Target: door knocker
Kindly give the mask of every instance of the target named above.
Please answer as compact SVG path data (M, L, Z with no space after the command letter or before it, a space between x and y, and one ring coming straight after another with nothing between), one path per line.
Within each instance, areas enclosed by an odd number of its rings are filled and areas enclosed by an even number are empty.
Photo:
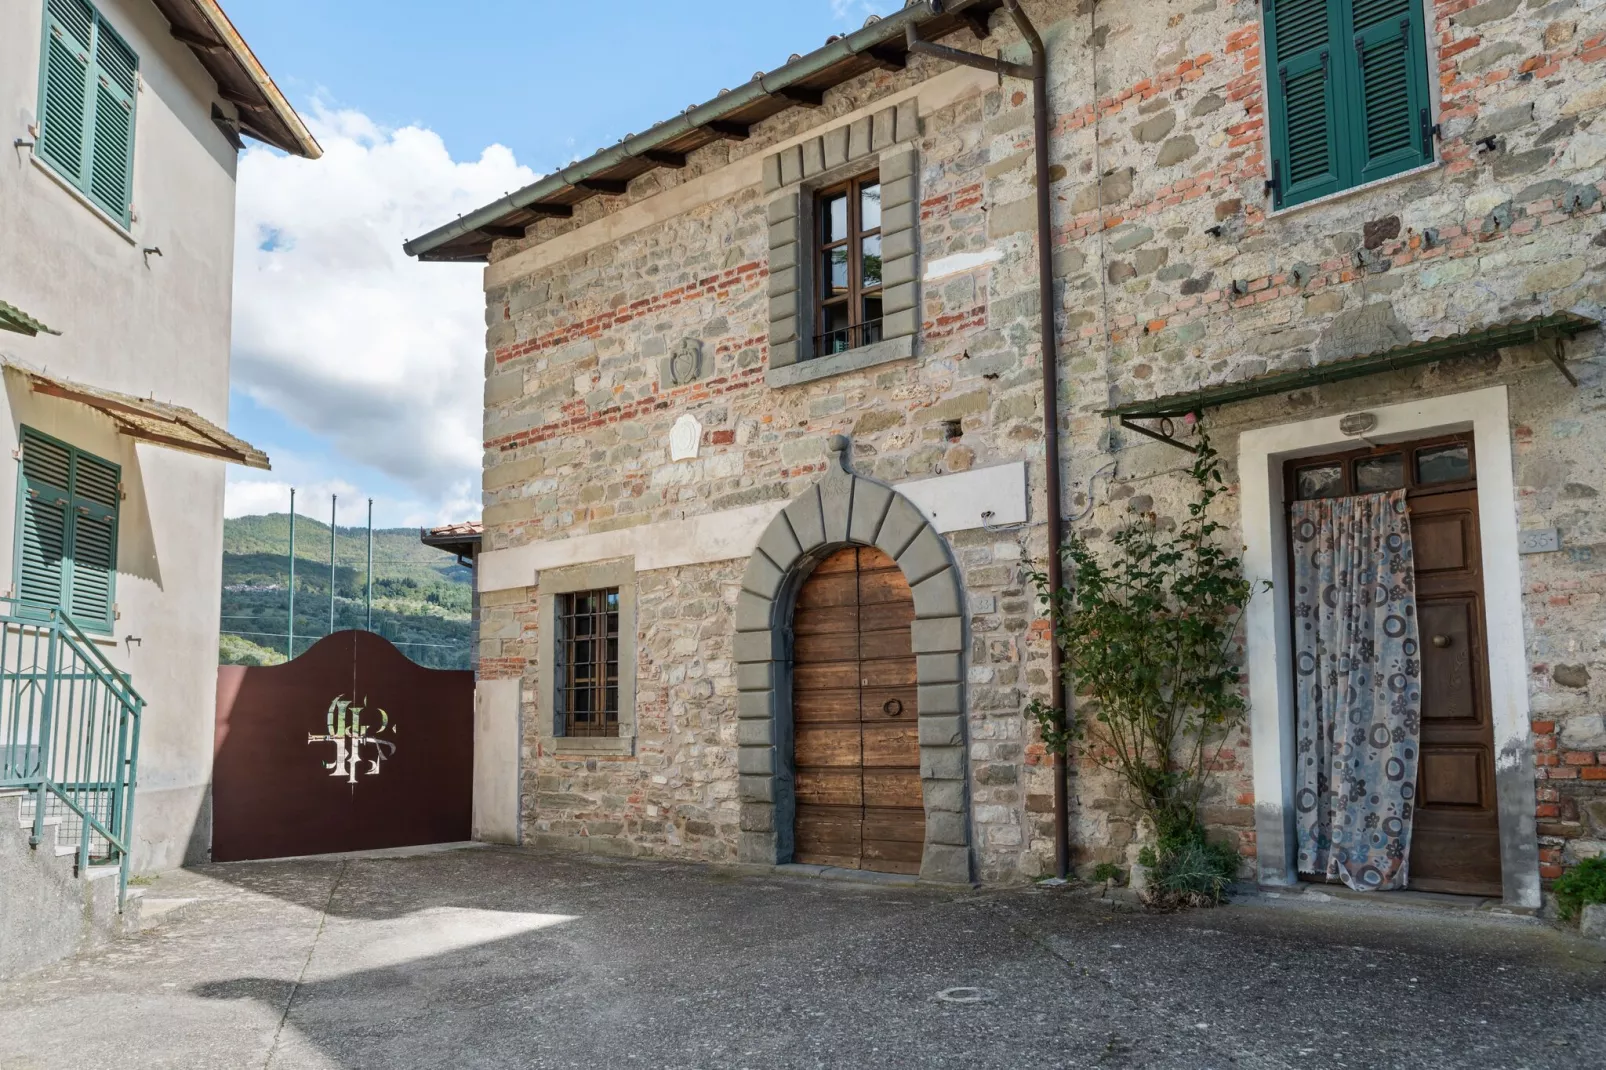
M897 699L892 699L883 704L883 710L886 714L892 717L897 717L901 715L903 711L903 705L901 701Z

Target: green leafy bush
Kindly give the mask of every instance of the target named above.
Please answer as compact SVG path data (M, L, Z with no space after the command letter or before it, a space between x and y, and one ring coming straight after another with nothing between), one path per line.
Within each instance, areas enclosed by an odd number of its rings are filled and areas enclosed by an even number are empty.
M1585 905L1606 904L1606 856L1597 856L1584 860L1570 869L1553 883L1552 889L1557 901L1559 917L1563 920L1572 920Z
M1081 722L1067 725L1063 712L1038 699L1030 705L1048 750L1067 756L1074 741L1084 742L1084 755L1120 776L1132 800L1152 822L1157 838L1144 863L1155 872L1154 897L1170 904L1220 902L1239 862L1234 852L1207 842L1197 814L1210 771L1230 731L1241 722L1246 708L1234 641L1252 591L1226 526L1212 517L1212 504L1226 490L1219 457L1203 434L1190 474L1195 495L1182 522L1173 525L1146 511L1110 534L1108 547L1095 547L1075 533L1062 550L1071 583L1053 591L1044 572L1032 575L1042 599L1048 603L1054 638L1063 651L1066 688L1080 697Z
M1102 882L1116 882L1121 878L1122 872L1119 866L1109 862L1104 862L1096 865L1092 875L1094 880Z

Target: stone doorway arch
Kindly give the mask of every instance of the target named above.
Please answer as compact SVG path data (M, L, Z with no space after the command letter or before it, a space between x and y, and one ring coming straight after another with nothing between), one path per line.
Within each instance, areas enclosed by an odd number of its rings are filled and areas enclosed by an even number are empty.
M895 560L911 587L915 608L911 639L917 660L919 742L922 790L926 821L920 878L943 883L969 883L971 878L963 709L964 628L960 578L942 538L913 504L891 487L853 474L847 464L848 439L838 434L828 441L830 463L824 476L778 514L763 534L745 572L735 615L735 652L739 690L738 751L741 862L776 864L791 861L794 807L792 770L791 621L796 592L817 562L834 550L855 545L876 547Z

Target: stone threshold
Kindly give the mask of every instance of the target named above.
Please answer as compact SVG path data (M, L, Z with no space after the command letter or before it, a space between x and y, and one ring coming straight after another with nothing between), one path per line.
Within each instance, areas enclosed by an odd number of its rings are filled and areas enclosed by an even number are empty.
M1484 917L1539 924L1538 909L1507 905L1497 897L1406 890L1382 892L1359 892L1342 885L1302 883L1291 886L1233 885L1233 899L1254 899L1285 902L1294 905L1337 905L1386 910L1422 911Z
M892 887L965 890L973 890L980 886L974 883L955 884L923 880L914 874L900 874L871 871L804 863L781 863L771 868L777 876L807 877L815 879L858 883Z

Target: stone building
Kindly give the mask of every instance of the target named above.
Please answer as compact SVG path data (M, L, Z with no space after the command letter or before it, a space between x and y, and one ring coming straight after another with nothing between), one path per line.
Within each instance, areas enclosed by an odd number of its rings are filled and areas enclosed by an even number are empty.
M731 862L823 861L998 883L1054 871L1053 773L1025 706L1049 693L1049 628L1025 574L1049 557L1033 84L1022 67L978 70L917 41L1028 64L1028 42L1001 0L915 4L408 244L415 256L488 263L478 829L485 837L652 857ZM1442 859L1417 885L1539 903L1543 881L1606 844L1606 735L1601 716L1604 529L1601 305L1605 300L1606 6L1592 0L1290 0L1210 3L1031 0L1023 5L1046 45L1048 185L1063 523L1095 539L1133 512L1178 513L1196 413L1229 466L1230 504L1249 575L1277 586L1252 602L1244 637L1251 716L1223 753L1205 816L1269 884L1293 882L1296 778L1287 500L1408 485L1411 496L1449 486L1416 521L1419 572L1442 580L1421 624L1438 648L1427 666L1420 809ZM1070 770L1069 842L1076 867L1131 857L1135 816L1108 774L1088 764Z

